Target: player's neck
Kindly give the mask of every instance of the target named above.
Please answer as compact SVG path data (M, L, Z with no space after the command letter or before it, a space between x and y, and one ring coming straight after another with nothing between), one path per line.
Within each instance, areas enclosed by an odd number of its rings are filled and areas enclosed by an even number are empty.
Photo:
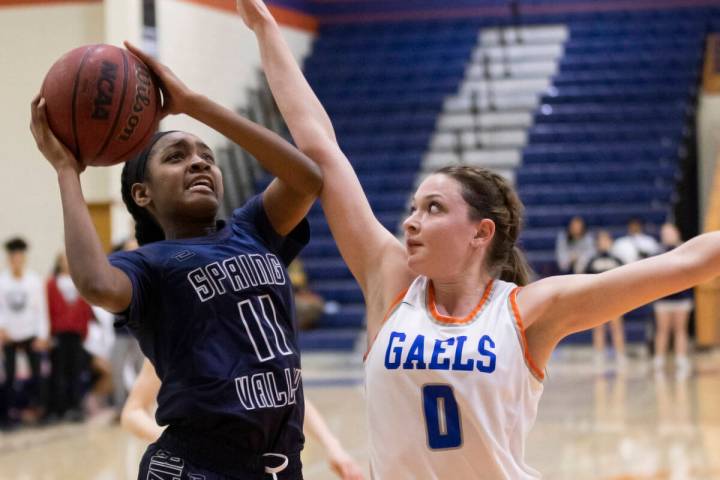
M454 317L464 317L474 310L482 298L488 284L492 279L485 271L480 275L466 275L453 279L432 279L435 296L435 305L439 314Z
M184 221L181 223L176 224L162 225L163 230L165 233L166 240L182 239L207 236L216 232L217 230L217 223L214 219L211 221L199 221L195 222L189 221Z
M15 268L11 268L10 271L12 277L16 279L22 279L24 275L24 269L22 268L17 269Z

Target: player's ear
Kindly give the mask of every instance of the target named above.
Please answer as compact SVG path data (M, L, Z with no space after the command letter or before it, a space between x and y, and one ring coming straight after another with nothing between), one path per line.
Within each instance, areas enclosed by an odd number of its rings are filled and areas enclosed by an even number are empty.
M493 220L489 219L483 219L476 223L475 234L471 242L474 247L487 247L491 242L494 236L495 230L495 224Z
M131 188L131 194L133 199L137 205L144 208L148 206L151 200L151 198L148 186L144 183L134 183Z

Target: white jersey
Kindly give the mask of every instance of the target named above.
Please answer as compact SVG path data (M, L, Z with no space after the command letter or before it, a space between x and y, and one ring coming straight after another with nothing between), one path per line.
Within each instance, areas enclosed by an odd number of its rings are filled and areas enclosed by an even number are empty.
M475 479L491 480L500 479L524 480L541 478L539 473L523 463L525 440L535 420L538 404L543 388L541 381L544 375L526 355L524 330L515 301L518 289L514 284L498 280L491 281L477 307L464 319L442 316L436 310L432 284L424 277L418 277L400 300L391 309L366 358L366 389L369 419L371 472L374 480Z

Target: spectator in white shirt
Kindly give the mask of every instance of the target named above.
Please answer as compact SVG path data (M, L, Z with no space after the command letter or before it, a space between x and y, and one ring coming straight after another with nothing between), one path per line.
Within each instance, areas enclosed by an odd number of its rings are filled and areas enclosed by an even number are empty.
M657 240L651 236L644 233L644 225L640 219L634 218L628 222L627 229L627 235L619 238L614 242L611 253L625 264L631 263L648 257L656 255L662 251Z
M6 242L5 247L7 254L8 268L0 273L0 343L3 349L5 370L4 389L7 407L6 418L0 420L7 424L16 422L19 418L14 395L16 384L16 365L17 351L22 350L25 354L31 369L30 400L32 413L37 417L41 415L45 402L45 387L41 372L41 353L48 349L49 327L45 287L42 278L37 274L26 269L27 243L21 238L14 238Z

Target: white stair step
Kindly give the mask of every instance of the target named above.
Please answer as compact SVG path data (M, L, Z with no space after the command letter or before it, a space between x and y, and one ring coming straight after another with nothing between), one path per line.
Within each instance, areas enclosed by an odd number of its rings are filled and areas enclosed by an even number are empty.
M463 149L475 149L479 147L502 148L500 147L523 148L527 143L527 134L525 130L480 131L473 129L468 129L455 132L446 132L436 133L431 140L431 149L434 151L443 151L457 149L459 142Z
M472 104L472 97L460 97L454 106L456 110L449 110L441 114L438 121L437 130L455 130L458 128L447 127L447 125L462 124L473 125L482 129L515 129L520 128L525 129L529 127L533 124L533 115L531 111L491 112L485 111L475 114L474 119L463 118L463 120L446 119L459 115L473 117L470 112Z
M504 46L480 46L475 48L472 55L473 62L482 63L493 60L502 62L521 63L525 61L544 61L551 60L556 61L564 55L564 44L559 42L554 44L534 45L517 44Z
M512 169L517 168L521 161L521 154L519 149L511 149L509 150L469 150L462 153L460 161L464 164L488 168L495 167L499 168Z
M536 94L524 94L522 95L498 95L491 98L484 95L478 95L471 99L471 105L473 101L477 109L481 111L488 110L492 108L497 111L508 110L517 110L534 111L539 105L539 96ZM463 111L463 108L466 104L466 100L457 100L462 97L452 96L446 99L444 103L444 111L451 112L456 112Z
M521 43L535 44L565 42L569 37L569 29L564 25L550 25L546 26L518 27L511 27L484 29L479 33L479 42L483 45L497 45Z
M495 167L507 169L513 169L517 167L521 160L521 155L520 150L516 149L490 150L481 150L470 150L463 152L459 155L453 152L430 152L426 154L423 159L423 169L426 171L433 171L448 165L459 164L465 164L484 167L486 168Z
M472 63L466 68L465 79L483 79L489 76L492 78L546 78L551 77L557 73L558 69L557 62L552 60L547 61L534 61L511 63L506 63L494 61L488 66L481 63Z
M484 79L480 80L473 79L464 81L461 85L459 94L463 94L471 92L479 92L486 95L497 94L517 94L542 92L546 90L552 85L548 78L542 79L505 79L488 81Z

